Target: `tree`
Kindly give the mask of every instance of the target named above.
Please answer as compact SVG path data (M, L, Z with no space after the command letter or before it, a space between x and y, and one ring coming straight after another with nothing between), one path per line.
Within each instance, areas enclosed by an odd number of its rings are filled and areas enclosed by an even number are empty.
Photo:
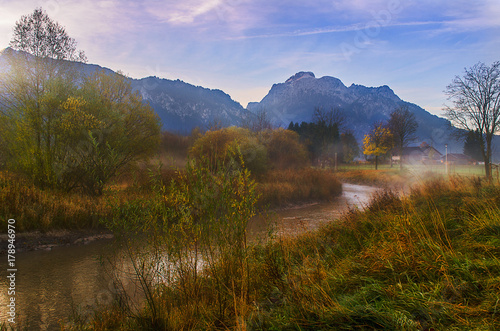
M40 7L30 15L24 16L16 23L10 49L7 54L8 64L7 73L0 85L0 110L0 132L7 141L0 146L7 155L7 163L11 168L29 175L38 186L53 187L68 190L80 188L91 194L101 194L105 184L125 165L151 153L159 143L160 125L159 119L150 107L142 102L142 97L137 93L133 93L128 79L120 74L106 74L100 71L81 78L74 61L86 61L84 53L76 50L76 42L66 34L64 28L50 19Z
M375 169L378 169L378 157L387 153L393 146L393 136L389 129L383 125L384 124L379 122L374 125L372 130L369 134L365 135L363 143L363 153L366 155L371 155L375 156Z
M299 135L295 132L290 130L286 130L282 128L277 128L279 129L265 131L264 135L265 135L264 139L268 154L269 164L271 168L276 169L302 168L308 164L308 155L307 150L303 144L299 141Z
M40 59L49 58L59 60L65 60L83 62L87 60L84 52L77 49L77 44L75 40L67 35L65 28L50 19L50 18L42 8L36 8L31 15L23 15L20 20L15 23L13 38L10 42L10 45L13 49L23 51L32 55Z
M341 110L333 108L326 112L322 107L315 107L313 115L313 122L317 124L324 123L327 127L331 127L336 126L338 130L343 130L345 123L345 118L341 111Z
M229 127L214 131L209 131L195 141L189 152L190 156L200 162L204 162L211 167L212 171L217 171L221 167L233 163L238 163L240 155L242 157L245 165L252 173L257 174L263 173L267 168L267 152L265 148L252 133L249 129L233 127Z
M456 76L453 80L451 84L447 86L445 92L448 96L448 99L452 101L453 105L445 108L447 117L455 127L472 132L477 131L480 137L480 149L485 165L485 174L488 179L492 178L491 164L492 148L492 139L499 130L500 124L500 61L496 61L490 67L480 62L467 69L462 77Z
M360 153L360 149L357 141L354 135L353 131L349 130L341 134L340 138L341 142L342 150L341 160L344 162L349 163L353 161L359 154Z
M287 128L298 133L302 142L304 142L309 149L312 159L316 159L324 157L329 158L333 157L334 154L339 152L340 134L340 128L343 127L344 119L339 110L324 111L322 108L315 108L313 116L313 122L303 122L300 124L291 122Z
M274 129L266 109L261 108L254 114L248 115L242 122L242 127L247 128L254 132L260 132L265 130L269 130Z
M468 156L477 161L483 159L483 156L481 150L482 143L484 146L484 142L480 134L476 131L469 131L466 136L464 143L463 149L463 153Z
M31 15L22 16L20 20L15 24L13 38L10 43L11 48L5 54L7 61L7 71L0 83L0 100L1 117L0 122L3 138L9 140L2 146L8 159L6 163L14 163L13 167L23 170L30 174L40 186L54 186L59 169L54 168L54 155L56 140L55 129L60 118L62 110L59 106L73 94L76 87L77 74L70 62L61 60L86 61L85 54L81 51L77 51L75 40L69 37L64 28L57 23L52 21L41 8L37 8Z
M39 59L27 54L17 53L11 50L6 55L8 65L6 74L0 82L0 125L2 126L3 152L6 156L6 164L12 168L22 171L30 175L37 184L43 187L55 185L58 169L54 168L55 151L60 142L56 131L64 110L60 107L64 101L74 94L77 88L76 73L63 66L57 67L53 60Z
M409 143L413 142L416 138L415 133L418 127L418 124L415 119L415 115L410 112L407 105L402 105L396 109L390 114L390 118L388 124L389 129L393 135L394 141L394 146L397 150L400 157L400 169L402 169L402 157L403 149L407 147Z
M340 131L344 126L345 119L340 110L332 108L329 112L319 107L316 107L313 114L313 123L317 125L314 129L313 127L315 139L314 143L317 145L319 144L321 156L332 158L335 154L339 152L340 138Z
M130 81L123 75L114 73L108 74L102 71L84 78L81 88L77 92L78 99L71 98L62 105L69 111L63 112L61 127L59 131L67 148L60 166L65 170L62 174L64 188L71 189L77 187L84 189L89 194L100 195L106 183L127 165L152 154L159 147L161 129L159 117L148 104L143 103L140 93L132 91Z

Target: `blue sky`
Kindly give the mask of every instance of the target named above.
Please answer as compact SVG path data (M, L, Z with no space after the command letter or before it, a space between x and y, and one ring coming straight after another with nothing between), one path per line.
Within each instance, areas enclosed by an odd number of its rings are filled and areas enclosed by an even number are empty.
M342 0L317 1L277 0L147 0L143 1L91 0L50 0L36 1L26 0L6 1L0 0L0 49L8 46L14 24L23 15L31 13L35 7L43 7L50 17L66 27L69 35L77 40L80 49L85 51L90 63L98 64L137 78L154 75L162 78L177 79L196 85L223 90L244 106L250 101L261 101L274 83L283 82L298 71L313 71L317 77L332 76L339 78L348 86L353 83L369 86L389 85L403 100L415 103L438 116L447 99L443 91L455 75L461 75L464 69L480 61L490 64L500 59L500 0L461 1L417 0Z

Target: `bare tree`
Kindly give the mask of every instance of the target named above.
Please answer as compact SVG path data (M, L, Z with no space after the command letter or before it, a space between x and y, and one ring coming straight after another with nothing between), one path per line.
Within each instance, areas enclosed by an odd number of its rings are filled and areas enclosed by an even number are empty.
M247 114L247 117L241 122L241 127L247 128L254 132L259 132L267 130L273 129L273 125L269 116L267 112L264 108L260 108L258 111L253 114Z
M75 40L67 35L65 28L58 23L50 19L50 18L42 8L36 8L32 14L28 15L23 15L20 20L16 22L14 29L13 38L9 44L13 49L23 51L33 55L39 58L50 58L60 60L68 60L73 61L86 62L87 60L84 52L77 50L77 44Z
M345 124L345 117L340 109L335 108L331 108L329 111L325 111L322 107L315 107L313 115L313 122L317 124L323 123L327 126L337 126L339 131L343 131Z
M402 169L402 156L404 148L408 146L412 142L416 140L415 133L418 127L418 123L416 122L415 115L409 111L408 105L402 105L396 109L390 114L390 118L388 124L389 129L393 135L394 142L394 146L397 150L400 157L400 169Z
M463 77L456 76L453 80L451 84L447 86L445 92L453 103L452 107L445 107L447 117L455 127L469 131L477 131L481 138L481 150L485 166L485 174L488 179L492 178L491 164L492 148L492 140L495 134L499 131L500 125L500 61L496 61L490 67L483 63L479 62L470 68L466 69Z

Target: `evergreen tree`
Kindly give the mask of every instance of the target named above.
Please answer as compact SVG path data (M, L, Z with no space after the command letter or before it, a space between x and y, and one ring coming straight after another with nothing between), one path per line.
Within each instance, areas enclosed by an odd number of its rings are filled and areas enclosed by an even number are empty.
M477 161L482 160L483 156L481 150L484 143L482 140L481 136L478 131L469 131L467 135L464 143L463 152L466 155Z

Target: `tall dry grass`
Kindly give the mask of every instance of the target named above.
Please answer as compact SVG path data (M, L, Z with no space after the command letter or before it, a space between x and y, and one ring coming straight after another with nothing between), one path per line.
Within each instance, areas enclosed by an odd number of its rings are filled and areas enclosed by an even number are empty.
M372 169L358 169L354 168L350 169L342 169L336 172L336 176L341 180L345 182L360 184L382 186L393 186L391 187L403 186L412 180L414 176L407 170L400 171L399 169L394 168L380 169L376 170Z
M295 239L278 238L266 244L250 246L244 262L251 277L246 281L245 297L240 290L232 290L231 274L224 264L213 264L211 272L198 274L196 286L186 288L164 287L167 296L157 299L169 307L169 314L162 317L169 329L303 330L343 330L362 329L407 330L464 330L469 329L500 330L500 187L477 179L453 177L449 180L436 179L414 187L406 197L389 190L379 192L365 210L350 209L339 221L333 222L316 232L309 232ZM131 319L113 312L116 306L96 313L101 321L112 315L106 322L119 324L126 329L148 325L145 321L150 314L147 310ZM214 283L214 273L221 279L225 279L226 288L222 291L232 299L226 302L224 320L217 318L220 307L213 304L220 294ZM195 303L187 304L186 296L200 299ZM182 302L172 298L185 298Z
M16 219L16 227L19 232L35 230L64 229L73 229L94 228L99 227L99 220L109 216L111 209L105 197L92 197L82 194L68 194L53 190L41 190L21 177L5 172L0 172L0 217L4 223L11 218ZM6 231L6 225L1 231Z
M257 188L257 192L261 195L260 202L260 206L283 207L290 205L312 201L326 201L338 196L342 193L342 186L335 175L332 171L311 168L307 167L308 168L296 169L276 170L270 171L258 181Z

